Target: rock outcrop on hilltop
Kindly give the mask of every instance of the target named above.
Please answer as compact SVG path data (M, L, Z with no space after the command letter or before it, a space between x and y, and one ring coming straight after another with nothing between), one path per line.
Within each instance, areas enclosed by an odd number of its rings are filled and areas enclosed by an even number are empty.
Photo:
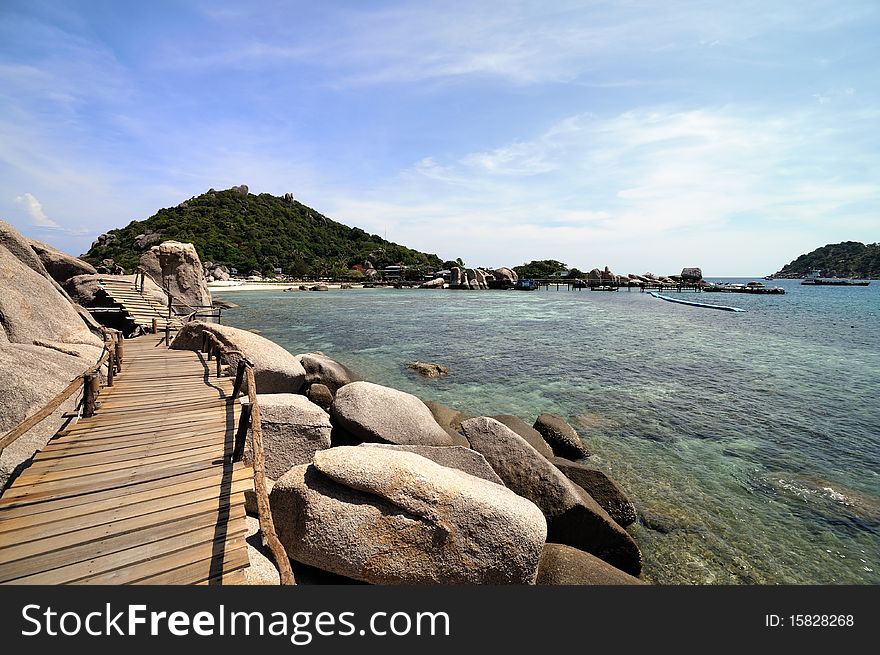
M176 312L185 314L211 305L211 297L201 261L193 244L174 241L166 241L157 246L153 246L141 256L139 265L157 285L167 290L171 297Z
M103 340L93 333L76 308L48 272L30 242L7 223L0 221L0 378L6 381L4 411L0 413L0 435L4 434L44 406L75 377L95 364L102 352ZM0 456L0 490L4 487L15 471L33 455L65 422L64 414L76 407L79 398L75 395L61 406L58 410L4 450Z

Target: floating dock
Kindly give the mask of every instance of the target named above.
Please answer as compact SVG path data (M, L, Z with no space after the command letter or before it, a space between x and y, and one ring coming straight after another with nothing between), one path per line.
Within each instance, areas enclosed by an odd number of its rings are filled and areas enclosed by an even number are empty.
M695 302L681 299L674 298L652 291L648 293L654 297L665 301L697 307L728 311L737 312L745 312L746 310L734 307Z

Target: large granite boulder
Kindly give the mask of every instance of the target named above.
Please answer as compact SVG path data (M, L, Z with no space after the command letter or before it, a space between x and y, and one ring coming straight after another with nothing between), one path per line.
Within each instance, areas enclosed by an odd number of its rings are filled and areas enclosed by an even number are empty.
M345 366L320 352L314 352L297 355L306 373L305 385L323 384L334 394L343 386L352 382L362 379Z
M462 282L462 270L458 267L452 267L450 274L450 287L452 288L459 287Z
M563 544L547 543L544 548L540 559L536 585L640 585L646 583L614 567L602 560L586 552Z
M207 331L215 335L226 348L239 351L253 363L256 386L259 393L297 393L303 385L306 373L299 359L280 346L265 338L248 331L222 325L197 321L185 323L171 343L171 349L199 350L202 345L203 332ZM226 358L232 372L236 371L241 355L231 354ZM247 391L246 379L242 390Z
M62 252L47 244L30 239L30 246L39 257L46 270L52 278L61 283L74 276L95 274L96 270L91 264Z
M0 326L8 342L23 344L45 343L80 344L102 347L103 342L88 329L74 306L56 287L56 283L21 260L9 250L0 245Z
M431 280L425 282L419 285L419 288L437 288L441 289L445 286L445 281L442 277L438 277Z
M538 431L517 416L509 415L497 415L492 417L518 434L538 452L545 457L549 459L555 456L549 445Z
M380 448L401 451L411 452L426 458L442 466L453 468L488 481L503 485L503 482L480 453L462 446L428 446L366 443L362 443L361 447Z
M256 395L260 411L265 459L265 475L276 480L294 466L310 463L316 452L331 447L330 437L332 428L328 413L302 395L290 393L260 394ZM249 429L244 452L244 462L249 465L253 464L252 430ZM239 400L243 406L249 405L249 399L245 397Z
M540 433L552 449L555 455L575 460L590 456L576 431L561 417L547 413L543 413L535 420L534 429Z
M509 284L515 284L518 280L518 274L510 268L502 267L494 270L495 281L502 281Z
M622 527L627 527L636 521L637 515L635 507L620 487L602 471L588 466L579 462L573 462L563 458L553 457L551 461L566 477L583 489Z
M168 291L172 298L175 310L180 314L188 314L198 309L212 306L211 298L202 264L193 244L174 241L166 241L157 246L153 246L142 254L139 264L156 284Z
M585 492L563 475L558 469L517 434L496 420L486 417L479 417L463 422L462 428L473 449L481 453L509 489L538 504L548 521L548 541L566 544L590 552L616 567L637 576L641 569L641 553L631 537Z
M427 407L416 396L394 389L363 381L357 381L340 388L331 407L331 414L334 424L363 441L392 443L412 445L453 445L452 437L436 422Z
M540 554L546 538L546 522L537 506L500 485L437 464L416 454L377 448L339 447L317 453L313 465L295 467L275 483L270 500L279 539L293 559L340 575L375 584L529 584L534 581Z

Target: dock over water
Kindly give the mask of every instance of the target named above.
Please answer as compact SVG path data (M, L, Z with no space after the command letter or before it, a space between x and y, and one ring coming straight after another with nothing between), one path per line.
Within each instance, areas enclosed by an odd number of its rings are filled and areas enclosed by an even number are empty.
M125 341L125 369L101 392L96 413L59 433L0 496L0 584L243 584L244 570L249 564L245 539L244 491L253 486L251 469L231 460L240 408L232 399L233 378L211 376L212 365L201 352L167 349L159 335L148 335Z

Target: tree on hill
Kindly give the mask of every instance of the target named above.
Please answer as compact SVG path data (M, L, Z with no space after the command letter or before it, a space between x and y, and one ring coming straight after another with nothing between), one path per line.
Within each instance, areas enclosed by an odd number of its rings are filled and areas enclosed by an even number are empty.
M829 244L821 247L811 252L800 256L775 273L773 277L786 278L801 278L813 270L820 270L827 276L874 278L880 278L880 243L866 245L859 242L849 241L836 244Z
M520 278L546 278L563 271L567 270L566 264L555 260L534 260L530 262L513 268Z
M370 234L360 228L343 225L290 198L276 197L266 193L255 195L236 188L223 191L210 191L171 208L160 209L156 214L142 221L134 221L125 227L112 230L95 242L82 259L99 265L104 259L112 259L130 271L136 269L141 254L151 246L167 239L193 243L202 261L234 267L243 272L254 270L268 273L278 266L289 275L325 275L334 270L349 270L353 265L371 261L377 269L396 264L416 267L440 267L442 260L434 254L423 253Z

